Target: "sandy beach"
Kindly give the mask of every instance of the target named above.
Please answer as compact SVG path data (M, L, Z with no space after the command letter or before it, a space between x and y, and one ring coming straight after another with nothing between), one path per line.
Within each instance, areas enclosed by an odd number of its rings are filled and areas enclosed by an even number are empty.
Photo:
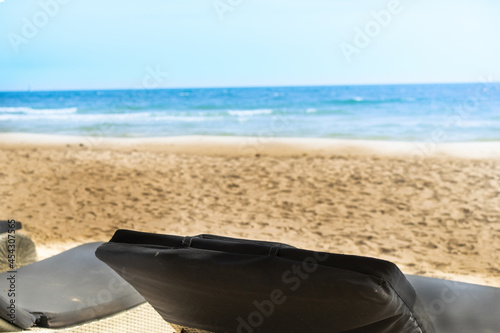
M274 240L309 249L382 258L395 262L404 273L452 279L500 287L500 145L494 142L438 145L425 148L410 143L354 141L321 139L275 139L207 137L185 137L154 139L110 139L11 134L0 134L0 157L3 162L0 172L0 219L13 218L23 222L24 232L34 240L42 259L83 242L108 240L118 228L184 235L208 233L237 237Z

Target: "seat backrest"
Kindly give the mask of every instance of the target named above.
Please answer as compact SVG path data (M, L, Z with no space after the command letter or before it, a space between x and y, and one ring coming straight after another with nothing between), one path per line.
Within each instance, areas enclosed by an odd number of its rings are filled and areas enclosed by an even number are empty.
M371 258L302 250L284 244L244 240L210 235L187 237L141 233L119 229L108 243L101 245L96 252L97 256L117 272L126 270L128 274L124 278L137 289L165 320L174 324L217 333L228 332L248 333L303 332L332 332L427 333L434 332L432 325L414 290L406 278L393 263Z

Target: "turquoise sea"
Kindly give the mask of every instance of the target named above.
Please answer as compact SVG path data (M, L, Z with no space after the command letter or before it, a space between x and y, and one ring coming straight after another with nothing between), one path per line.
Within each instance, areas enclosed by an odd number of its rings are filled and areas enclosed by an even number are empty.
M15 132L69 135L91 135L113 137L146 137L192 135L307 137L382 140L419 141L438 140L442 142L475 141L491 141L500 140L500 83L476 83L469 84L387 85L357 86L328 86L188 89L67 91L19 92L0 92L0 132Z

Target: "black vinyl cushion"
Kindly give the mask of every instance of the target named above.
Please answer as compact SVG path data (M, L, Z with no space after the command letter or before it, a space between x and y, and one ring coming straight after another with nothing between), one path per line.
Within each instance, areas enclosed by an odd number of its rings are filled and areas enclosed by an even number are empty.
M399 269L392 263L372 258L310 251L294 248L285 244L253 241L207 235L188 237L152 234L125 230L118 230L110 241L100 246L96 252L96 256L120 274L125 268L127 275L122 277L136 288L167 322L217 333L231 332L244 333L310 332L389 333L429 333L434 332L431 322L411 285Z
M426 309L434 325L436 332L441 333L487 333L500 332L500 288L491 287L427 277L408 275L408 279L416 291L422 303Z
M145 302L144 298L121 277L95 257L95 251L101 243L89 243L74 248L52 257L17 269L15 273L7 272L0 274L0 317L10 322L10 311L7 307L14 298L15 309L15 325L22 328L28 328L34 325L45 327L54 328L71 326L79 323L104 317L127 309ZM15 297L10 297L8 291L11 286L11 281L15 290Z

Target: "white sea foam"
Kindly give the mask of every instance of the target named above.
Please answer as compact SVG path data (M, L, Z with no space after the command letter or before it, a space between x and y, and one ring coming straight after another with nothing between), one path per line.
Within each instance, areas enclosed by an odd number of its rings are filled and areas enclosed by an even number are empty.
M164 115L162 116L155 116L150 119L152 119L156 122L164 121L171 122L200 122L218 120L222 118L216 117L212 117L190 116L168 116Z
M0 114L0 121L41 121L45 120L67 122L86 122L90 123L95 122L120 121L126 118L132 118L130 117L123 117L129 115L105 115L101 114L91 115L65 114L42 114L44 113L36 114Z
M313 113L317 112L317 109L313 108L309 108L305 111L308 113Z
M274 110L270 109L255 109L253 110L229 110L227 111L229 115L241 117L245 117L257 115L266 114L272 114Z
M71 108L51 109L35 109L28 107L0 107L0 113L13 113L36 114L42 114L46 115L55 114L72 114L77 112L79 110L75 107Z
M75 123L86 123L90 124L95 123L115 123L146 122L199 122L222 119L222 117L184 116L186 115L165 115L164 113L156 112L141 112L139 113L113 114L81 114L61 113L57 114L43 113L34 113L26 114L12 113L0 114L0 121L41 121L45 120Z

